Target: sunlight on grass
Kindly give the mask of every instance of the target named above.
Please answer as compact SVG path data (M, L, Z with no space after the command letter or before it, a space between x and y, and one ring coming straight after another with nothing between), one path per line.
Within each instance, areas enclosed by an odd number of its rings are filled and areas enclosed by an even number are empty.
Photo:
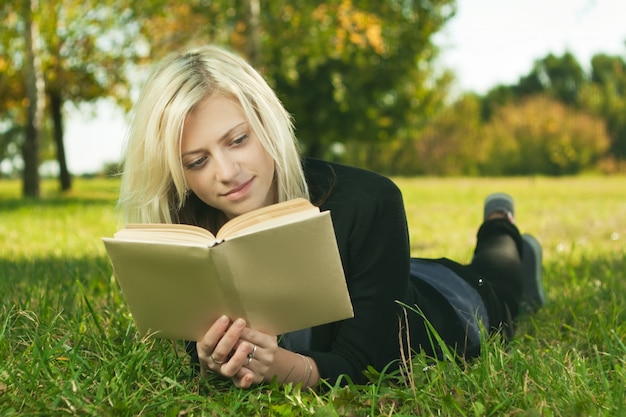
M21 200L19 182L13 181L0 183L0 211L2 211L2 221L0 225L0 245L3 249L4 256L13 257L32 257L47 256L60 257L69 256L73 257L101 255L105 253L99 238L105 235L110 235L117 229L118 221L113 210L119 186L118 180L75 180L75 189L69 193L61 194L55 190L56 184L46 180L42 186L42 200Z
M0 181L0 295L0 410L2 415L165 415L169 416L224 415L292 416L429 415L472 416L503 415L519 416L626 415L626 276L626 177L540 178L477 179L395 178L405 197L413 256L440 257L469 261L482 215L483 198L493 191L507 191L516 199L516 219L521 231L535 234L544 246L544 276L549 303L534 316L521 319L517 338L506 348L496 340L486 340L481 357L472 362L435 362L419 354L412 360L410 373L390 375L367 371L372 383L366 386L329 387L321 392L300 391L299 386L268 384L248 390L235 389L230 383L214 376L202 380L191 376L187 357L180 343L139 339L130 315L114 279L100 237L113 235L119 224L114 209L119 183L118 179L76 180L73 192L61 195L55 182L44 182L41 200L22 200L18 181Z

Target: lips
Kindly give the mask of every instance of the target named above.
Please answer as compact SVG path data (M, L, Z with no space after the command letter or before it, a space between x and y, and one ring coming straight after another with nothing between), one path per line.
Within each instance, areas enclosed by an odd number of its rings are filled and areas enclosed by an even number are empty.
M237 198L239 197L247 191L253 180L253 178L236 187L230 190L227 193L223 194L226 197L233 198Z

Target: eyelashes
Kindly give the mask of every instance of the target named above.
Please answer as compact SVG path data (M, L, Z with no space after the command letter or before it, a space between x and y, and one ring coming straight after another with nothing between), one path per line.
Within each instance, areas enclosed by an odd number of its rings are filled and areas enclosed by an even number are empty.
M202 168L208 163L209 159L209 155L207 154L195 159L190 162L183 164L187 170L197 170ZM245 133L236 136L228 143L228 147L233 148L241 147L247 143L250 137L249 133Z

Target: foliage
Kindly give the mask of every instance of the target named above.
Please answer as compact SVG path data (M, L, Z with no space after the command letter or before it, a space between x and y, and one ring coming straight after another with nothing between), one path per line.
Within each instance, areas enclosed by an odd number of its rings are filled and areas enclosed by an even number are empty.
M499 108L483 132L487 147L487 156L482 172L494 175L522 175L535 174L558 175L577 174L597 161L609 147L609 141L603 121L581 112L570 109L560 103L543 96L536 96L525 99L519 104L510 104Z
M588 78L580 64L570 52L566 52L560 57L550 53L544 58L536 60L530 72L520 78L517 84L509 85L496 85L484 96L483 113L487 121L498 107L535 95L543 94L572 107L577 106L580 91L588 82Z
M427 118L442 106L450 79L448 74L436 74L432 65L438 52L431 38L454 13L453 1L405 2L386 1L382 2L341 0L317 5L304 1L286 6L268 8L268 15L277 16L277 24L266 27L267 38L283 40L264 45L265 68L289 111L293 113L299 137L307 154L314 156L328 156L333 143L383 144L392 147L414 137Z
M419 174L428 175L476 175L480 173L480 167L488 163L490 155L485 148L485 141L482 135L482 123L480 111L481 102L479 97L470 94L466 94L439 113L428 123L415 142L416 155L414 163Z
M39 22L42 49L40 58L44 69L46 90L48 94L59 93L72 104L97 100L104 97L112 97L127 108L130 104L130 84L129 75L125 70L141 57L135 42L138 30L132 20L133 16L125 1L119 0L93 1L63 0L40 1L40 8L35 18ZM24 59L24 49L20 36L23 26L23 17L15 3L2 2L2 14L3 30L0 40L1 55L0 64L1 73L0 103L10 108L17 107L24 96L22 78ZM8 62L5 57L11 57ZM22 123L20 118L16 123Z
M63 109L108 97L127 110L146 73L146 63L158 61L165 55L209 42L227 46L247 57L266 77L293 116L304 153L393 174L475 175L525 171L514 167L505 168L494 144L482 136L493 116L502 114L504 105L523 107L522 100L539 94L564 103L568 108L603 120L611 143L601 161L603 168L618 171L626 166L626 64L624 57L598 54L592 58L589 73L569 51L559 56L550 53L534 62L530 71L514 85L497 85L482 97L465 95L449 104L449 88L454 72L437 67L439 49L433 38L455 14L456 0L328 0L324 1L198 0L179 2L168 0L133 2L126 0L40 0L40 13L35 16L40 27L43 51L41 55L50 117L43 128L42 160L50 160L54 149L63 172ZM1 2L0 9L0 157L3 173L13 175L24 167L18 155L24 136L25 112L23 18L16 2ZM585 156L577 152L576 162L561 160L540 172L567 173L596 168L597 151ZM595 145L585 144L585 148L605 149L603 133ZM476 99L480 116L477 121Z
M566 106L560 102L545 95L529 96L519 100L502 100L505 104L492 108L489 122L484 123L481 114L481 97L466 94L434 117L415 141L414 166L413 173L432 175L524 175L532 174L563 175L580 173L593 167L608 149L610 140L603 120L582 111ZM496 89L489 98L493 101L497 95L506 97L506 89Z
M126 108L130 107L130 82L128 69L140 59L141 51L135 42L138 30L125 0L88 1L68 0L39 1L39 8L32 17L39 27L39 59L41 63L47 99L47 108L51 117L49 124L54 126L43 133L54 133L58 161L62 172L65 165L63 146L63 109L66 102L76 105L86 102L93 102L105 97L110 97ZM3 2L0 8L0 21L4 25L0 38L0 108L7 117L0 121L7 126L6 132L14 132L26 123L25 105L28 101L25 97L24 73L25 69L25 46L21 36L24 29L24 16L20 9L20 2ZM0 132L7 147L11 144L20 148L22 136ZM52 136L43 137L51 142Z
M297 386L272 383L242 391L215 377L201 380L190 375L186 355L176 343L140 340L111 272L100 238L117 230L113 208L119 184L116 180L77 181L71 194L59 195L51 182L43 181L43 200L20 199L18 181L0 181L0 212L4 220L0 225L0 294L0 409L3 415L116 415L210 416L225 415L281 416L430 415L457 416L566 416L573 415L614 416L626 414L624 403L626 371L626 284L620 273L626 266L622 232L626 229L626 204L621 197L626 177L605 178L427 179L396 179L406 199L413 255L469 260L476 226L482 216L480 200L494 190L508 190L515 196L518 225L538 236L544 247L544 278L550 302L537 315L521 319L517 337L507 349L496 340L487 340L480 358L471 362L435 362L417 354L405 375L367 372L372 383L362 386L349 384L316 392L303 391ZM460 216L459 207L474 207Z
M593 57L591 63L591 82L580 92L579 101L579 106L606 120L607 128L612 137L611 153L614 157L626 160L626 119L624 115L626 111L626 62L623 57L598 54Z
M454 0L440 0L423 2L329 0L324 2L311 2L307 0L260 2L259 27L252 30L247 8L251 0L236 2L205 2L198 0L181 4L163 0L155 0L152 9L137 12L143 19L143 34L149 34L154 58L194 45L210 42L227 45L249 57L253 53L258 68L275 88L286 107L294 116L299 138L307 155L330 156L331 145L336 142L392 142L412 137L426 118L442 105L450 78L448 73L436 74L432 65L439 51L431 39L454 14Z
M565 52L560 58L550 53L542 59L536 61L532 70L528 75L521 77L515 88L516 96L521 97L535 95L539 93L547 93L567 105L574 106L578 101L578 93L586 81L586 76L581 66L574 56L569 52Z
M619 160L626 160L626 120L623 116L626 109L626 62L624 57L598 53L591 58L591 71L586 73L573 55L568 52L559 57L549 54L542 59L536 61L530 73L520 78L516 85L500 85L493 88L485 95L483 102L483 118L488 121L499 107L516 102L533 95L543 94L559 101L570 107L604 120L611 144L607 155L609 159L617 159L616 166L620 165ZM600 142L599 147L603 146Z
M15 54L20 47L23 51L22 43L23 23L16 10L18 6L8 2L2 2L0 5L0 18L2 22L2 31L0 35L0 114L5 115L11 109L21 105L25 95L24 84L19 81L20 74L16 62L23 66L23 52L19 55Z

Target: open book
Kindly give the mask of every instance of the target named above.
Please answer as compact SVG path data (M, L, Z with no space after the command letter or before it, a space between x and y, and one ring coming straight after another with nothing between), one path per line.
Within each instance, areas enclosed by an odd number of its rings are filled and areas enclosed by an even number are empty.
M198 341L220 315L245 319L251 328L275 335L353 317L353 313L329 211L321 212L306 199L296 199L261 208L234 218L225 224L215 236L205 229L196 226L173 224L131 224L116 233L113 238L103 238L114 272L140 333L157 337Z

